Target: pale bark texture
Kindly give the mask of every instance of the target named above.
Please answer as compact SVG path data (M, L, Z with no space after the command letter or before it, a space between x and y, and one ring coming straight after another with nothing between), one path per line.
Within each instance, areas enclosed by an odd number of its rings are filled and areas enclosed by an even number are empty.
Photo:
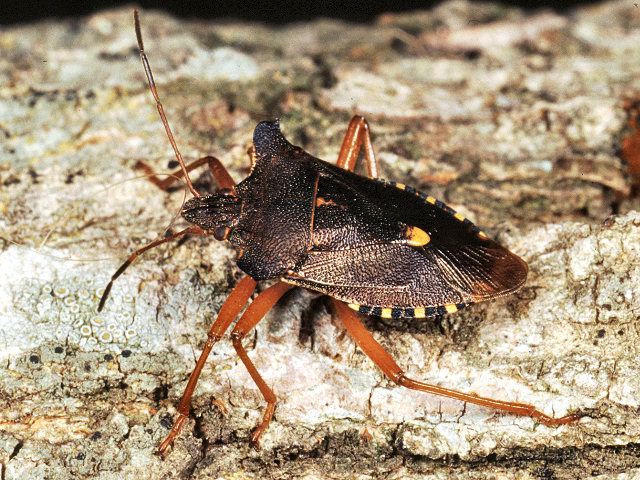
M185 198L181 184L169 192L159 190L133 168L140 159L164 174L174 169L173 155L149 92L137 52L131 10L107 11L74 21L53 21L3 29L0 36L0 470L1 479L161 479L165 478L418 479L640 478L640 212L620 151L623 138L631 134L624 106L640 97L640 9L630 0L582 8L566 14L524 12L490 3L448 2L431 11L386 15L366 26L326 20L275 28L254 23L182 21L152 10L140 12L145 44L166 111L183 154L190 160L208 154L219 156L238 182L249 173L248 149L256 122L279 117L284 135L314 155L334 162L349 118L357 113L369 118L383 177L417 188L451 205L530 263L529 281L518 293L441 318L399 322L368 318L364 323L413 378L480 395L532 404L551 416L580 410L584 416L574 424L549 429L535 421L395 387L356 347L324 303L299 290L287 295L244 341L250 356L279 399L275 416L258 450L250 450L247 439L263 414L264 402L226 337L214 349L195 394L192 413L165 461L153 453L168 431L184 386L220 305L241 276L230 246L202 236L168 244L146 253L118 279L102 314L95 311L102 289L127 254L163 234ZM204 169L192 176L200 190L216 188Z

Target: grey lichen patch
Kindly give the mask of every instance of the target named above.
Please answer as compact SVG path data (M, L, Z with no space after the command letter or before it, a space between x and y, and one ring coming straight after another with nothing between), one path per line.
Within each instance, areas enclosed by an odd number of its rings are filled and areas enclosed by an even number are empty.
M279 28L247 23L193 23L150 12L141 12L146 47L177 143L188 160L210 153L219 157L239 182L249 171L246 152L255 122L280 116L284 134L313 154L334 161L351 114L368 114L384 176L418 188L454 205L530 263L529 281L517 294L466 310L447 319L404 325L368 319L365 324L413 378L486 396L532 404L551 416L579 410L586 415L574 424L549 429L531 420L397 388L361 353L325 308L300 291L287 296L243 342L251 358L280 401L259 452L248 450L247 439L262 416L265 403L226 337L215 347L194 396L192 412L165 463L152 453L170 429L180 397L220 305L240 276L231 248L202 237L148 251L118 279L102 313L95 310L109 276L132 251L163 234L182 202L183 191L161 192L133 168L140 159L159 172L173 171L173 157L139 64L130 10L113 10L71 23L63 21L2 30L0 74L0 452L4 478L138 478L237 477L250 478L534 478L540 474L574 479L589 470L610 477L639 468L634 445L640 444L638 346L639 214L623 210L631 184L617 151L627 122L621 101L638 93L638 13L632 2L608 3L566 15L530 14L496 5L449 2L431 11L382 17L377 24L355 26L329 20ZM194 173L204 191L215 188L207 173ZM501 44L486 42L495 33Z
M0 290L0 307L3 312L2 318L3 338L7 353L20 351L44 343L68 346L86 351L120 349L125 346L148 348L158 346L148 344L151 315L142 313L145 304L137 305L135 296L118 289L118 311L111 313L110 309L98 314L96 304L104 290L106 275L99 281L85 268L79 268L75 272L65 269L63 263L49 258L44 254L14 246L3 253L3 267L8 276L15 279L21 276L21 272L44 272L38 276L23 277L21 282L5 283Z

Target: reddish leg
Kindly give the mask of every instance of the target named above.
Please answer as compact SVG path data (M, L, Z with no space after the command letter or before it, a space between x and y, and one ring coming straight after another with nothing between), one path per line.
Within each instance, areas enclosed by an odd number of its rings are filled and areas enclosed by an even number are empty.
M176 157L183 171L186 171L186 166L174 138L157 91L151 68L144 50L143 42L139 19L138 10L134 9L134 22L136 34L140 57L146 74L149 87L156 102L157 109L165 129L166 133L174 151ZM188 175L184 175L189 189L195 197L202 196L194 187Z
M134 12L135 28L140 55L150 89L156 102L157 109L181 169L166 180L160 180L147 165L139 161L136 167L144 170L149 176L150 181L160 188L165 189L178 178L184 177L188 187L194 196L198 197L202 195L193 187L188 172L207 162L210 169L221 189L229 189L233 191L235 183L219 160L214 157L207 156L193 162L187 167L184 162L170 128L159 97L148 60L144 51L142 36L137 8ZM198 227L190 227L180 232L160 240L155 241L135 251L120 267L111 278L99 303L98 311L101 311L109 294L113 283L140 254L154 247L188 233L205 235L204 231Z
M364 146L364 154L368 173L371 178L378 178L378 170L377 163L373 149L369 125L365 118L356 114L350 122L342 144L336 165L350 171L354 171L361 146Z
M145 72L150 90L154 98L159 115L164 126L167 135L181 168L179 173L174 174L174 178L184 176L186 182L189 189L195 197L202 196L194 187L189 177L188 172L197 167L207 162L209 167L221 189L227 188L233 190L235 183L219 160L214 157L207 156L197 160L188 166L185 165L183 158L178 148L167 119L159 96L148 59L145 53L140 25L138 10L134 9L134 21L139 53ZM139 162L138 168L141 168L151 175L150 180L160 188L166 189L175 179L170 178L161 182L147 166Z
M221 162L217 158L210 156L206 156L192 162L183 169L182 168L171 174L165 179L160 179L148 165L141 161L136 162L135 168L144 171L148 176L150 181L163 190L167 190L178 178L182 177L187 173L207 163L220 189L228 189L233 190L236 184Z
M539 411L533 406L519 403L502 401L473 395L409 379L388 353L373 337L357 317L354 312L341 302L333 300L334 305L346 328L357 344L376 365L395 383L404 387L433 394L452 398L518 415L533 417L542 423L548 426L560 425L577 420L580 416L576 414L567 415L560 418L553 418Z
M235 349L256 385L257 385L267 404L263 419L259 426L255 429L251 436L250 445L254 447L258 446L259 438L268 426L273 415L275 407L276 396L260 375L252 362L249 358L241 342L244 337L264 316L283 295L295 286L280 282L265 290L257 296L239 320L231 334L233 345Z
M178 417L174 423L171 431L158 448L158 451L163 457L166 450L171 444L179 433L185 420L189 414L192 397L202 369L211 350L246 304L256 287L256 283L251 277L246 276L239 282L225 301L220 310L218 316L208 332L208 337L202 352L193 371L190 376L182 398L177 408L178 413Z

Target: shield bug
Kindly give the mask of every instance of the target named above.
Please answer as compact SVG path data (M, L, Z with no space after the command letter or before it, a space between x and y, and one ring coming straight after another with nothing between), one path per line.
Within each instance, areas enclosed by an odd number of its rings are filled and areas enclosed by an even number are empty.
M261 122L255 128L249 153L252 163L250 175L237 185L217 158L207 156L186 166L178 149L162 107L143 44L138 13L133 12L141 60L162 121L181 168L174 177L184 176L193 197L184 204L181 214L191 226L175 234L149 244L134 252L111 277L97 309L102 310L114 281L142 252L185 234L209 235L229 242L237 251L237 266L246 273L227 298L208 333L208 339L187 384L173 428L158 450L162 455L172 443L187 417L196 384L209 352L246 305L260 280L280 280L257 295L240 317L231 334L233 346L268 404L262 420L250 437L254 447L272 418L277 398L256 369L243 346L242 339L289 289L297 285L329 296L340 319L357 344L390 379L400 386L533 418L546 425L559 425L578 419L577 413L554 419L529 405L481 397L410 379L366 329L355 312L387 318L413 319L455 312L468 305L511 293L523 286L529 269L523 260L488 237L470 221L441 202L406 185L380 180L368 124L362 116L352 117L335 165L316 158L285 140L277 121ZM188 172L207 163L220 188L218 193L203 195L192 186ZM364 151L368 178L353 173L360 150ZM175 178L163 181L150 177L160 188L166 188Z

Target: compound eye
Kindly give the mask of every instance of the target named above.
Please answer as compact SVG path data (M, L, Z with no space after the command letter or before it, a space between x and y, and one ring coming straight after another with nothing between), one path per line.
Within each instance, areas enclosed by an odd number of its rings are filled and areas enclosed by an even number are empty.
M234 190L231 188L224 188L219 191L219 194L227 196L231 196L234 195Z
M218 226L220 227L216 227L213 231L213 235L215 239L221 241L226 240L227 237L230 231L230 228L225 226Z

